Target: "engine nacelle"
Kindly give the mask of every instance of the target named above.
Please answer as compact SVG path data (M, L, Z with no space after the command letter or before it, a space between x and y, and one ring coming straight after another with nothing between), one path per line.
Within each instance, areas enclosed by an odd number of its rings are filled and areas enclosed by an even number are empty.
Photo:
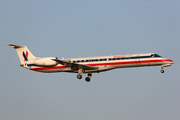
M46 67L55 66L59 63L58 62L51 60L53 59L57 59L57 57L46 57L44 58L39 58L33 61L33 63L34 65Z

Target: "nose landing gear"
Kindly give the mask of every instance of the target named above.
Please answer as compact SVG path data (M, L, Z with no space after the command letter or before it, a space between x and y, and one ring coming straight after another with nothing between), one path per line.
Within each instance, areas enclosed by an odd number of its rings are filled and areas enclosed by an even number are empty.
M159 71L162 73L164 73L164 70Z
M161 71L159 72L164 73L163 66L161 66Z
M172 65L172 63L167 63L169 64L165 64L161 65L161 71L159 72L164 73L163 67L167 67Z

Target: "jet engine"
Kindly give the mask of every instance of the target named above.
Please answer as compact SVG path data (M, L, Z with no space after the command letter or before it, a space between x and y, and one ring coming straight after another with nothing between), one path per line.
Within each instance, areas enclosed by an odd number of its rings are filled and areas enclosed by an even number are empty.
M54 59L59 59L56 57L45 57L43 58L39 58L33 61L33 64L39 66L48 67L55 66L59 63L58 62L51 60Z

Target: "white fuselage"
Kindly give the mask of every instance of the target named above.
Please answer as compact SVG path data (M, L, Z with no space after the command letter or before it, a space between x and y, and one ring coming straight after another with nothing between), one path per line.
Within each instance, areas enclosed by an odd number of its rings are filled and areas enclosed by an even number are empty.
M166 66L170 66L174 63L172 60L165 58L153 53L145 53L143 54L138 54L120 55L103 56L95 57L87 57L77 58L61 59L69 62L79 64L83 64L87 66L95 66L99 68L95 70L85 70L84 73L97 73L117 68L137 67L150 66L155 66L160 65L165 67ZM70 68L67 67L60 64L58 64L54 66L48 66L44 67L42 66L38 66L30 62L26 62L28 63L23 66L24 67L34 71L50 73L53 72L73 72L77 73L79 71L75 71Z
M153 53L134 54L124 55L113 55L109 56L89 57L75 58L63 59L59 59L56 57L46 57L42 58L36 57L31 53L27 47L28 46L21 46L12 44L8 44L6 45L10 46L16 50L20 60L21 64L22 67L35 71L47 73L60 72L67 72L78 73L77 78L80 79L82 78L82 74L88 74L86 78L85 79L88 83L92 77L92 73L97 73L114 69L119 68L135 67L152 66L161 66L161 73L164 73L163 67L171 66L174 62L172 60L165 58L162 57L157 54Z

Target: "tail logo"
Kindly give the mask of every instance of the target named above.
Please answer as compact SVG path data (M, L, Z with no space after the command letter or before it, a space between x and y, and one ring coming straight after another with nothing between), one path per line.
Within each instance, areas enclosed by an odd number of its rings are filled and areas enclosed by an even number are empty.
M26 49L26 54L23 52L24 61L28 61L28 51Z

